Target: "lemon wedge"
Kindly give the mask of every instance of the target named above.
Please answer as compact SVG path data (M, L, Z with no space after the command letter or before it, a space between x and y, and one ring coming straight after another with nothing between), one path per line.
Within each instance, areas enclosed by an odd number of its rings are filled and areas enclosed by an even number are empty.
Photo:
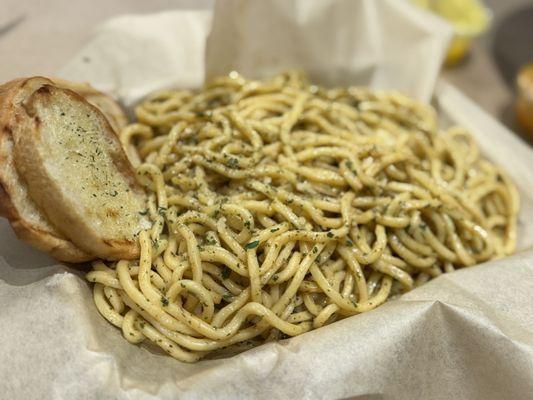
M449 47L445 63L448 66L458 64L470 50L472 39L486 31L490 23L492 16L490 12L480 0L410 0L415 4L440 16L452 24L455 34Z

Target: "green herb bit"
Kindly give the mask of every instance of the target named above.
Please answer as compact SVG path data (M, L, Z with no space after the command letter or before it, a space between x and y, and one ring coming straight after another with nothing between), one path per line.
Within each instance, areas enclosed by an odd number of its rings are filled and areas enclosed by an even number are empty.
M224 267L221 272L221 275L222 279L228 279L230 277L231 271L232 270L227 267Z
M252 249L256 248L259 244L260 243L257 239L256 241L253 241L245 245L245 249L249 250Z
M161 302L164 307L168 306L169 305L169 301L166 297L162 296L161 298Z
M233 169L237 168L239 164L239 160L236 158L231 158L227 161L226 166L232 169Z
M216 245L216 241L215 239L208 236L208 237L205 238L205 243L209 245Z
M233 296L228 294L223 294L225 295L222 295L223 300L229 303L233 301Z

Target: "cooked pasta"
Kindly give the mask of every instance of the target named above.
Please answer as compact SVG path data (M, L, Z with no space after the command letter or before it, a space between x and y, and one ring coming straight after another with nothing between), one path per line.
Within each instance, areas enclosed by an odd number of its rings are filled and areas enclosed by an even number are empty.
M253 345L300 334L343 318L374 309L389 299L446 272L509 254L515 248L518 193L504 172L480 156L472 137L462 128L439 129L434 110L400 94L354 87L328 90L309 84L301 73L289 72L264 81L247 80L236 73L212 81L200 91L164 90L151 95L135 109L138 122L126 127L119 136L149 196L146 212L154 225L139 234L141 253L139 261L95 262L86 278L94 284L94 300L100 313L132 343L151 341L180 361L194 362L222 348L243 343Z

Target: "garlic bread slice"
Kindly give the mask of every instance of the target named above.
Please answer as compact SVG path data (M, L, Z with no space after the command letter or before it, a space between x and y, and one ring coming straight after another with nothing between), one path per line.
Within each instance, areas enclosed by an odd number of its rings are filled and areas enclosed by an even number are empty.
M49 222L47 218L30 197L25 183L20 177L15 166L13 151L14 146L10 121L14 118L13 97L19 92L24 80L19 79L0 86L0 215L8 219L13 230L18 238L61 261L76 263L90 260L94 257L79 248L62 234Z
M140 230L149 227L149 222L142 214L146 206L145 193L136 181L134 172L110 124L99 110L75 92L60 87L42 78L31 78L26 80L13 100L13 119L10 124L14 144L15 166L27 185L30 196L52 224L79 248L96 257L112 260L124 258L131 259L138 257L139 249L136 236Z

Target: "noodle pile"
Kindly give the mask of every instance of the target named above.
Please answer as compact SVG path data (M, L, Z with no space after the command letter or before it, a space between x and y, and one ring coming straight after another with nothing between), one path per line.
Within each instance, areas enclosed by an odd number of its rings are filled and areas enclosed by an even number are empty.
M355 87L329 90L310 85L300 73L292 72L261 81L247 80L235 73L212 81L199 92L167 90L153 94L136 108L137 122L124 129L120 138L149 196L147 211L154 227L139 234L141 253L139 261L95 262L86 279L94 283L94 299L100 314L123 331L125 339L136 344L148 339L180 361L194 362L214 351L243 342L250 346L299 334L366 311L445 272L509 254L515 248L518 195L514 186L500 169L479 156L477 145L464 129L456 127L439 131L434 110L395 92L384 92Z

